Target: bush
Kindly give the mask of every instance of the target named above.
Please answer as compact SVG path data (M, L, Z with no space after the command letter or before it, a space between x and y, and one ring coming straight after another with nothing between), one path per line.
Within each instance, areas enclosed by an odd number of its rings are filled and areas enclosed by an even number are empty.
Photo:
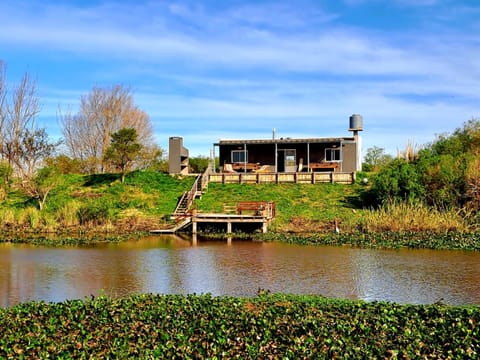
M367 205L379 206L388 201L411 201L423 199L425 192L416 168L414 164L401 159L397 159L392 161L381 170L373 179L373 186L363 195L365 200L369 202Z
M77 210L77 215L80 225L100 225L104 224L109 217L109 210L107 204L103 202L92 202L88 204L81 207Z

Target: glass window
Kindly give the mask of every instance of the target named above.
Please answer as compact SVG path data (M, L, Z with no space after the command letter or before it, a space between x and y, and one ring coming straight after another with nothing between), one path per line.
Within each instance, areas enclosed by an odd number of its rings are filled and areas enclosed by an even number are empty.
M325 150L325 159L326 161L335 162L341 161L341 152L339 148L329 148Z
M231 154L232 163L244 163L248 162L248 151L242 150L233 150L232 149Z

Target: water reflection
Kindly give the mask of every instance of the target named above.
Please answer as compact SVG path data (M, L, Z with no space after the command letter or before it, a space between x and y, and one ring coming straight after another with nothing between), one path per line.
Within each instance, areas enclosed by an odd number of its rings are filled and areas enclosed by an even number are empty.
M60 301L104 293L114 296L148 292L159 293L210 293L217 295L255 296L259 288L277 292L307 294L318 294L330 297L373 300L384 300L405 303L432 303L440 300L450 304L480 304L480 253L451 251L407 250L395 251L356 249L337 247L312 247L270 243L256 243L248 241L215 242L195 241L175 236L155 236L119 244L108 244L82 248L46 248L4 244L0 245L0 306L4 307L31 300Z

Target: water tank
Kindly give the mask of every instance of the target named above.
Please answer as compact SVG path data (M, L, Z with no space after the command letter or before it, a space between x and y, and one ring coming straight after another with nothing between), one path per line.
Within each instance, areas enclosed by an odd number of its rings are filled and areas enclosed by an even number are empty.
M349 118L350 122L349 121L350 126L349 131L363 131L363 120L362 116L357 114L354 114Z

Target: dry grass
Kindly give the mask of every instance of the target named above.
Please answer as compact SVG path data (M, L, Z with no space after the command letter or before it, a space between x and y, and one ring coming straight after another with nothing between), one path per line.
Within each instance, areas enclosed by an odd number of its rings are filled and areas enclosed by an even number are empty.
M379 209L365 212L360 222L360 226L369 231L434 231L438 232L449 231L462 231L469 230L466 222L459 212L449 211L443 212L419 203L404 203L392 202Z

